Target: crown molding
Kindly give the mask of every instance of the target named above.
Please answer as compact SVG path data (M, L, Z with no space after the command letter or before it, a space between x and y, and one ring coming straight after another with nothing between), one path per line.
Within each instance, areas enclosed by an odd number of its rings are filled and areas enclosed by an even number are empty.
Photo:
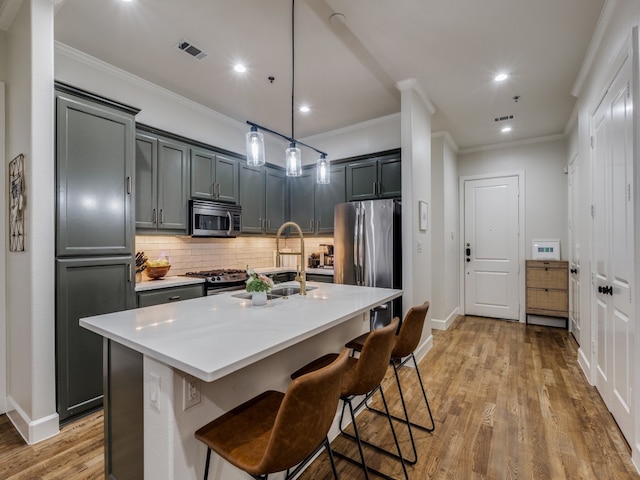
M403 80L396 83L396 88L402 92L406 90L413 90L420 98L429 111L432 116L437 110L434 105L429 98L417 79L413 78Z
M472 153L518 147L528 145L540 143L544 143L563 140L567 139L567 135L563 133L564 134L558 134L538 137L514 141L512 142L506 142L459 150L458 154L462 155Z
M152 92L200 113L215 120L222 122L239 129L247 129L246 124L225 115L217 111L189 99L158 85L105 62L74 48L60 42L56 40L55 45L55 55L59 54L73 59L88 66L129 83L133 84L145 90Z
M451 135L448 131L440 131L432 133L432 139L437 138L443 138L446 143L451 147L456 154L460 152L460 150L455 141Z
M601 44L612 17L618 0L606 0L597 23L581 67L571 91L572 95L577 98L579 97L587 77L593 65L598 50Z
M315 140L320 140L343 135L366 129L371 127L393 123L399 123L401 118L400 112L384 116L354 124L348 126L322 133L302 138L301 140L309 143Z

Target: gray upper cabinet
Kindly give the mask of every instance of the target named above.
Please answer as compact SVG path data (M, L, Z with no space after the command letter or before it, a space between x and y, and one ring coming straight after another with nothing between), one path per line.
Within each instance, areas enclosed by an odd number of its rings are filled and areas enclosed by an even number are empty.
M238 160L208 150L196 148L191 148L191 197L195 198L235 203L238 201Z
M189 149L185 144L146 133L140 131L136 136L136 228L151 231L185 233L188 225L189 171L188 153Z
M336 165L331 167L330 173L331 177L329 184L316 184L316 168L304 168L302 176L289 179L290 211L290 219L299 224L304 233L329 234L333 232L334 226L334 209L335 205L346 201L345 178L346 167L342 165Z
M276 233L279 228L286 220L286 177L284 171L270 167L265 168L265 180L266 184L265 199L265 233Z
M269 166L261 167L255 167L244 164L239 169L239 201L242 208L242 233L276 233L280 225L285 222L286 202L286 178L283 170Z
M321 234L328 233L332 233L334 229L334 209L335 205L346 201L346 167L343 165L331 166L330 175L330 184L315 184L315 232Z
M393 198L401 196L401 160L400 155L389 155L382 157L369 159L352 163L347 166L346 178L347 184L347 200L352 201L381 198Z
M242 233L263 233L263 229L265 213L265 171L264 167L254 167L245 164L240 166L239 173L239 199L242 210Z
M134 167L133 132L134 119L132 115L64 93L58 93L56 99L57 129L56 133L57 215L56 251L58 256L97 255L129 255L133 249L133 219L131 212L132 182Z
M315 181L315 170L305 169L301 176L289 178L290 220L298 224L303 233L314 233L315 229L314 207L315 203L314 193Z

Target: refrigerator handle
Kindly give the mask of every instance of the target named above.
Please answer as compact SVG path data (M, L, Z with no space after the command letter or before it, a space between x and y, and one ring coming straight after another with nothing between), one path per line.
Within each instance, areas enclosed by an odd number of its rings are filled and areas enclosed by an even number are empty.
M358 251L359 281L360 281L359 285L365 285L364 264L364 235L365 211L366 210L362 209L359 216L358 241L359 242Z
M356 216L354 228L353 249L353 264L355 276L355 284L359 286L359 274L358 257L359 259L358 251L359 241L358 243L359 220L359 208L356 208Z

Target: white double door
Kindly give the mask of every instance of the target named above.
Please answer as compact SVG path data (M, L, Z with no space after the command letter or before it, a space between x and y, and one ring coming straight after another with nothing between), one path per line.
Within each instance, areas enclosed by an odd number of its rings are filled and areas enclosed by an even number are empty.
M592 117L593 217L592 311L594 316L593 336L595 351L595 385L629 443L633 441L632 391L634 368L633 342L634 336L634 305L632 293L634 279L633 182L633 119L632 70L631 51L621 59L618 72Z

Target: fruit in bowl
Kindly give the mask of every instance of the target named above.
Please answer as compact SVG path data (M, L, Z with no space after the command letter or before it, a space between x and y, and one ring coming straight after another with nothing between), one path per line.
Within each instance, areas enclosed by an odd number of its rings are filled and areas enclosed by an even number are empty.
M169 271L171 266L167 259L159 259L157 260L146 260L146 266L145 271L148 277L152 279L160 279L164 277Z

